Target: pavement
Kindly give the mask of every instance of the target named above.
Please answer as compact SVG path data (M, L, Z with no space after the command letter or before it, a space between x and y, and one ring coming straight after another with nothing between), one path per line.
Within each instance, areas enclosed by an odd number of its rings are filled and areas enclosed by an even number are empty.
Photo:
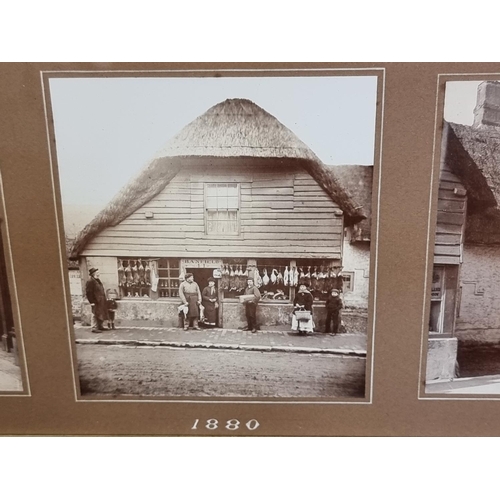
M486 395L496 395L500 394L500 375L487 375L489 376L467 377L444 381L433 381L427 382L425 390L426 394L453 394Z
M22 377L20 368L14 364L14 353L8 353L0 348L0 391L4 391L8 392L13 391L23 391L22 382Z
M260 330L254 333L247 331L232 329L216 329L184 330L179 328L161 327L119 327L115 330L104 331L100 333L92 333L90 327L77 324L74 327L76 343L82 345L117 345L161 347L224 349L251 351L294 352L305 353L332 354L348 356L366 357L366 334L356 333L330 334L314 333L303 336L294 332L279 330Z

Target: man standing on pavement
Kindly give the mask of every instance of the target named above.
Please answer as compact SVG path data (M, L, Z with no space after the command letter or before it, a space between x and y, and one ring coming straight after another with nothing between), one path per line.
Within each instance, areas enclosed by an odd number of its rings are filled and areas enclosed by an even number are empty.
M183 305L188 306L188 312L184 322L184 330L188 330L188 327L192 324L195 330L199 330L198 324L198 320L200 316L200 311L199 307L201 304L202 298L199 286L194 280L193 274L188 272L185 276L185 281L180 284L179 291L179 295L182 301Z
M256 312L257 308L257 303L261 300L261 295L259 289L255 285L253 279L249 278L247 281L247 287L244 292L244 295L254 295L253 299L245 302L245 310L247 322L247 327L242 330L248 331L251 330L252 333L255 333L257 328Z
M86 296L92 308L92 312L91 331L94 333L99 333L108 328L103 327L103 322L108 319L107 301L104 287L99 278L100 274L97 268L92 267L89 271L90 278L86 284Z
M343 303L338 289L332 289L329 296L327 298L325 306L327 311L327 314L325 328L325 333L330 333L337 334L339 330L340 324L340 311L343 307Z

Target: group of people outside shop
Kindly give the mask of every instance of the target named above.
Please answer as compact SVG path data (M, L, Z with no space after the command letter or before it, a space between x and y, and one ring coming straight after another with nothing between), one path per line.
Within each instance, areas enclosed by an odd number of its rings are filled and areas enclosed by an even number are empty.
M215 278L209 278L207 286L201 291L199 286L194 280L193 273L187 273L179 288L179 297L182 302L178 309L180 326L185 330L191 329L200 330L199 323L202 319L205 326L214 327L218 325L218 310L219 306ZM86 296L92 308L91 332L98 333L110 329L115 329L114 320L117 307L117 294L116 290L105 291L97 268L91 268L89 272L90 277L86 285ZM314 332L315 326L313 318L313 296L305 284L301 283L293 301L292 330L301 334L306 334ZM244 305L247 324L243 330L254 333L258 330L257 317L257 306L261 298L261 294L253 279L249 278L244 293L245 300ZM329 294L325 305L327 313L324 333L338 333L341 325L340 312L343 307L340 290L332 289ZM107 320L108 327L103 326Z
M179 312L183 321L183 328L186 330L191 327L198 331L200 328L198 323L202 316L204 319L204 325L213 327L217 326L217 311L219 307L214 278L209 278L208 285L201 292L198 285L194 280L193 273L187 273L179 288L179 296L182 302L179 308ZM257 332L257 326L256 311L258 302L262 299L259 289L254 284L253 279L248 279L244 295L249 297L244 303L247 326L243 329L248 331Z

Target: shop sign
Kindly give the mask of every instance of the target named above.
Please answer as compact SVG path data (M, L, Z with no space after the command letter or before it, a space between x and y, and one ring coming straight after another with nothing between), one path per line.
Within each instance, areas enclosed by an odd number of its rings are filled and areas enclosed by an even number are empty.
M199 259L181 259L183 269L184 268L222 268L222 259L201 258Z
M213 278L219 279L222 278L222 273L220 269L214 269L213 272Z

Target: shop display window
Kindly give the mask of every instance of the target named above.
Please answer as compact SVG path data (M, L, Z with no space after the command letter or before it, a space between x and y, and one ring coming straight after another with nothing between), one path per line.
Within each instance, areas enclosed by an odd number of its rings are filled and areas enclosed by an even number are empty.
M118 258L118 280L121 298L139 298L150 297L152 277L152 264L150 259L137 257L139 258Z
M283 301L288 301L294 299L291 295L291 261L288 259L258 259L257 266L261 280L260 292L262 296L262 300Z
M121 298L155 298L178 297L179 281L179 259L161 258L118 258L118 278Z
M352 279L349 281L349 273L341 273L341 268L338 261L314 259L298 259L296 263L298 274L298 283L305 283L308 288L312 293L315 300L326 300L329 292L333 289L337 289L342 291L346 291L346 283L352 284Z
M247 259L237 258L232 259L225 259L221 270L220 287L224 294L224 298L236 298L244 294L244 291L247 286L247 281L249 273L251 274L251 267L247 267Z
M180 284L179 277L180 270L179 263L179 259L165 258L160 258L158 261L158 272L159 276L158 289L158 298L167 297L178 297Z

